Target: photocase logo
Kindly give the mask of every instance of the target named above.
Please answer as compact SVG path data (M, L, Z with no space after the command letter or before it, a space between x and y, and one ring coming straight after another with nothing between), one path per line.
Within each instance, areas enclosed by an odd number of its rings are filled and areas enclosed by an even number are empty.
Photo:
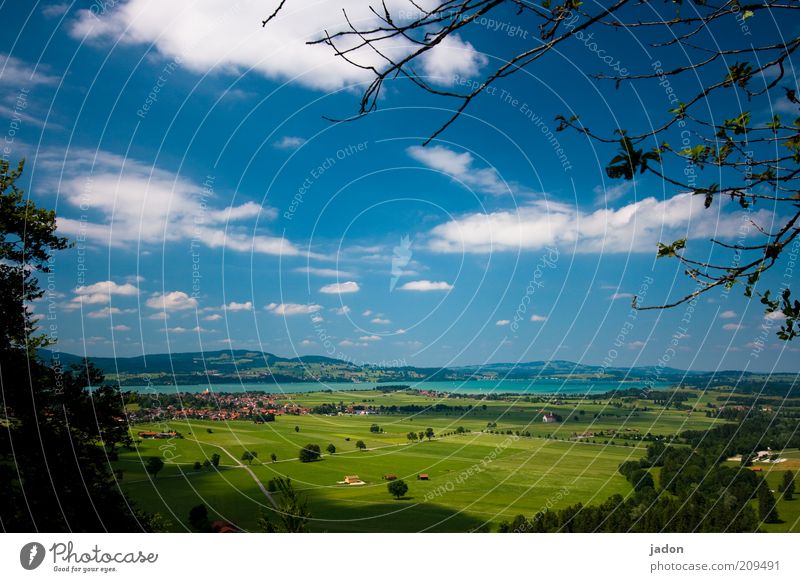
M405 267L409 264L412 256L410 236L406 236L401 237L400 244L394 247L392 261L390 287L390 293L394 290L398 280L403 275Z
M46 552L44 546L37 542L30 542L23 546L20 552L20 562L23 568L27 570L33 570L40 566L44 559Z

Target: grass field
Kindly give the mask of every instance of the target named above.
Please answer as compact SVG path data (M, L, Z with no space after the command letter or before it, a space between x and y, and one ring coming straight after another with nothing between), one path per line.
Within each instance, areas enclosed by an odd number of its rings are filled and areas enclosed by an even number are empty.
M312 531L398 532L494 530L498 522L520 514L532 516L547 506L557 508L576 503L600 503L612 494L630 492L630 484L616 471L620 463L644 456L643 442L608 435L580 442L569 439L575 433L630 429L629 435L651 433L667 435L714 425L701 413L659 408L645 410L646 402L622 407L609 402L562 400L553 405L524 401L483 401L461 398L448 400L448 405L477 405L470 413L438 412L431 408L413 415L279 416L275 422L260 424L244 421L221 422L188 420L136 426L133 431L174 429L184 438L140 441L134 451L122 450L117 465L123 472L122 486L144 511L158 512L171 522L171 530L184 531L189 509L202 502L208 506L212 519L225 519L248 531L256 528L259 514L270 503L261 488L276 476L288 476L309 498ZM331 401L388 406L438 401L407 393L356 392L345 394L312 393L292 396L294 401L307 407ZM310 464L297 460L300 447L310 443L336 447L337 452ZM403 500L392 499L382 476L391 473L408 482L409 491ZM459 425L469 432L409 443L405 434L433 428L437 435L454 431ZM167 463L155 479L145 472L144 462L155 455ZM209 458L214 452L222 456L218 470L194 469L194 463ZM563 423L545 424L540 420L543 407L564 417ZM360 486L340 485L345 475L356 475L367 483ZM259 453L249 470L240 459L245 450ZM496 435L485 431L488 422L497 422ZM368 450L357 451L355 442L363 439ZM369 432L372 424L381 426L383 433ZM517 431L530 432L532 437L515 437ZM419 473L428 473L429 481L417 480Z

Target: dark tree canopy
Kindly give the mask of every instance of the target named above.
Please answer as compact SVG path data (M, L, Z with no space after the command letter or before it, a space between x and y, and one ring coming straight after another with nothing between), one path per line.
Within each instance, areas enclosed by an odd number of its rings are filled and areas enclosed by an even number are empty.
M103 531L147 531L165 526L160 518L140 513L120 491L118 480L122 474L112 472L110 463L116 456L116 447L132 445L127 428L123 399L117 387L106 386L101 371L88 361L65 370L57 362L45 363L37 355L36 348L48 345L47 336L38 335L29 303L43 297L42 279L50 274L55 260L53 253L68 246L67 240L56 235L55 214L29 201L16 184L22 173L23 164L12 170L6 161L0 161L0 389L3 401L2 419L8 425L0 433L0 526L4 531L98 532Z

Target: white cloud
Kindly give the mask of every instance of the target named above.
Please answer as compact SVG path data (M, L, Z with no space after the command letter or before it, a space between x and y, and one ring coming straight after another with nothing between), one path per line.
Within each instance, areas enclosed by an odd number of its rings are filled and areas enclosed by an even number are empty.
M377 335L365 335L367 336L362 336L358 339L364 342L374 342L381 341L381 337Z
M131 329L129 326L121 324L112 327L112 330L122 332L130 331Z
M70 7L70 2L65 2L63 3L52 4L44 6L41 10L43 15L47 18L53 18L65 14Z
M301 137L293 136L285 136L274 143L273 142L273 146L278 149L291 150L297 149L306 143L306 139Z
M344 347L354 347L358 346L363 347L368 345L367 343L363 342L354 342L350 340L341 340L338 345Z
M211 331L196 325L194 328L186 328L178 326L179 327L168 328L168 332L177 334L188 333L203 333Z
M722 329L728 331L735 331L743 328L744 326L740 324L734 323L727 323L722 326Z
M72 148L65 160L62 152L44 151L37 158L37 162L50 178L50 186L58 190L68 204L89 215L89 221L80 221L63 216L58 217L59 232L68 235L80 235L111 246L136 249L138 244L162 244L168 241L195 240L211 248L225 248L236 251L288 256L307 254L285 238L262 233L238 222L258 218L271 218L277 215L275 209L263 207L251 201L236 206L214 207L213 203L218 196L209 192L209 187L184 177L136 160L105 152Z
M420 291L424 292L429 291L450 291L453 287L452 285L446 282L435 282L427 280L421 280L417 281L412 281L404 284L398 289L412 291Z
M64 308L73 309L78 307L83 304L97 304L110 303L112 296L138 296L140 289L131 283L119 284L109 280L107 281L102 281L89 285L79 286L73 290L74 296Z
M168 319L169 315L164 311L159 311L148 316L148 319L152 320L156 320L163 321Z
M354 293L360 291L360 286L355 281L345 281L347 282L328 284L319 289L321 293L330 294L339 294Z
M352 310L347 306L345 305L338 308L334 308L333 310L335 314L340 315L345 315L349 314Z
M364 317L368 317L372 315L373 313L373 311L369 309L365 309L362 314Z
M306 347L316 345L316 343L315 342L311 340L305 339L300 342L300 345Z
M18 91L20 87L25 87L29 88L38 85L56 85L60 81L60 77L48 74L46 65L29 63L17 58L0 52L0 85L14 87Z
M632 293L626 292L618 292L611 295L610 298L612 301L633 299L634 295Z
M437 145L428 147L414 146L408 148L407 153L416 160L430 168L446 174L456 180L461 182L466 186L481 192L492 194L506 194L510 192L509 185L505 183L494 168L474 168L474 157L468 152L458 153L446 147Z
M363 0L338 0L334 2L288 3L265 28L260 22L277 6L278 2L240 2L227 6L214 1L180 0L121 0L98 18L88 10L78 11L69 31L74 38L111 43L151 45L166 58L179 57L181 65L197 73L206 73L210 70L235 74L250 70L271 79L292 81L312 88L330 91L370 79L371 72L347 63L325 44L309 45L308 41L322 38L324 34L345 30L348 26L345 14L360 26L371 27L380 24L378 18ZM482 61L470 45L454 40L439 50L431 51L428 68L444 75L457 71L470 71ZM413 45L400 37L378 43L384 55L397 60L410 53ZM349 52L348 57L365 66L383 66L385 60L368 46ZM412 8L403 0L386 0L387 7L397 16L399 11ZM337 49L351 49L360 39L342 39ZM434 0L422 0L423 5L433 5ZM453 62L452 67L447 65L448 56Z
M547 317L541 315L533 314L530 318L531 323L532 322L543 322L547 320Z
M729 319L737 317L737 313L735 311L731 310L727 310L720 313L719 317L725 319Z
M243 303L231 302L223 306L224 310L233 312L244 311L251 311L253 308L253 303L249 301Z
M112 315L121 315L127 313L134 313L137 311L134 309L129 309L123 310L119 308L115 307L104 307L104 308L94 311L88 313L87 317L95 319L106 318Z
M386 325L391 324L391 320L384 318L380 317L376 317L371 320L371 324L372 323L380 325Z
M268 311L276 315L282 315L287 316L316 313L322 309L322 306L316 304L274 303L270 303L264 308Z
M321 315L317 314L312 314L311 319L312 323L320 323L324 321L324 319Z
M206 321L216 321L222 319L222 315L218 314L212 314L202 318Z
M151 308L166 312L178 311L190 309L197 309L198 303L196 299L181 291L173 291L166 293L155 293L146 300L146 305Z
M496 321L496 326L506 326L510 324L510 320L503 319Z
M646 346L646 342L637 340L638 341L632 341L628 343L628 348L634 350L640 349Z
M778 321L786 319L785 314L781 311L775 311L773 312L767 313L764 315L764 319L774 321Z
M481 68L488 64L488 58L477 51L471 43L462 40L458 34L451 34L432 49L424 53L421 59L422 70L426 75L433 77L432 81L449 85L453 83L453 76L458 75L464 77L471 77L477 75Z
M543 200L535 201L519 209L469 214L434 227L431 232L429 246L434 252L449 253L457 252L480 253L540 249L550 246L574 246L578 253L616 252L654 253L658 242L671 242L679 238L733 238L739 235L742 222L742 211L728 212L723 209L730 204L722 198L711 209L705 209L702 197L683 192L665 200L657 200L651 197L614 209L603 208L592 212L586 212L567 204ZM774 216L768 210L749 213L748 217L768 228Z

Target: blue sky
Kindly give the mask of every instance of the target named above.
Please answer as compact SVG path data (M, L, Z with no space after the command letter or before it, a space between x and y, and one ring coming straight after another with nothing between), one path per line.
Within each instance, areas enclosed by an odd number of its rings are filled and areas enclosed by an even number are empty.
M356 122L337 124L324 119L352 116L366 77L330 55L330 50L300 42L342 22L334 4L359 12L365 4L351 1L299 4L268 29L261 29L264 2L206 2L123 0L116 2L0 4L7 31L0 43L0 113L8 160L27 159L24 185L35 201L58 210L60 229L77 243L57 257L47 296L34 307L62 351L100 355L249 348L285 355L320 354L361 362L441 366L484 362L566 359L590 364L649 365L661 360L675 368L797 371L797 348L773 337L779 321L764 319L760 303L743 298L740 289L716 293L671 311L630 313L630 295L646 293L643 303L661 302L693 289L674 262L654 260L656 243L688 236L695 256L708 257L710 236L737 240L748 217L768 226L777 217L771 208L757 208L747 215L724 203L704 211L701 200L646 177L629 184L609 180L602 169L614 151L568 132L555 133L554 115L579 113L585 125L611 130L620 123L641 127L671 108L666 91L656 82L617 89L587 77L606 65L580 41L482 95L459 121L426 148L421 144L446 118L453 103L418 92L405 80L387 84L376 113ZM533 42L535 31L511 28L515 16L500 11L432 54L420 67L439 87L466 87L499 61ZM654 57L611 36L597 39L606 52L632 70L649 66ZM796 276L786 258L764 281L772 286ZM671 87L679 95L696 91L690 80ZM774 109L795 114L791 103L777 100ZM709 103L720 114L737 103ZM742 29L732 21L728 38ZM797 30L796 23L785 23L786 34Z

